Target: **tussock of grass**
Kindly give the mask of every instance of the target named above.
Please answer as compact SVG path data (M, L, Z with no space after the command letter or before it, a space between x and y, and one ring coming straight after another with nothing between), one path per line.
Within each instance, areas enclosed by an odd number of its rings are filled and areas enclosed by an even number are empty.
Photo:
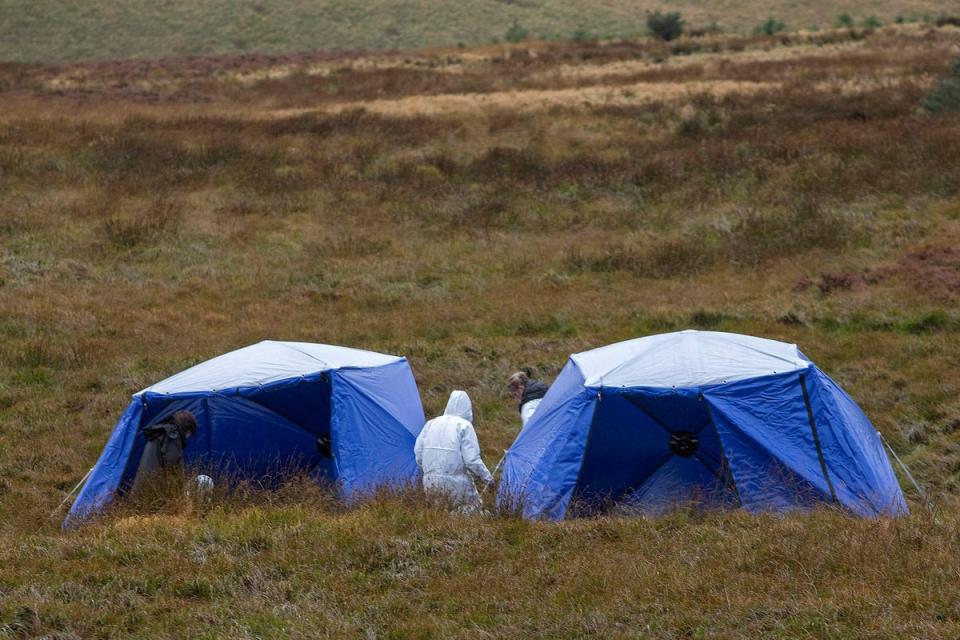
M177 225L183 216L182 205L170 196L160 196L143 211L128 217L114 216L103 222L101 228L105 240L115 248L125 249L164 238L169 239L177 233Z

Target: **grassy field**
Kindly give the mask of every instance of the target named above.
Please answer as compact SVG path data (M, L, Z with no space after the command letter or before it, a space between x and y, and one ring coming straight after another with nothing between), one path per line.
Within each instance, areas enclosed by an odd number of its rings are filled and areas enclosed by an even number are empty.
M924 98L960 55L956 27L912 26L783 36L715 36L663 44L644 39L605 43L551 43L354 57L321 53L54 66L9 64L0 68L0 637L429 637L954 638L960 636L960 378L960 162L960 115L920 110ZM95 460L131 393L203 359L266 338L327 342L408 355L430 414L438 413L453 386L471 392L484 456L491 468L518 431L503 379L521 365L550 380L570 353L628 338L689 327L736 331L794 342L851 393L928 489L932 499L899 521L860 521L829 511L778 518L680 512L660 520L597 518L553 524L453 516L405 496L384 497L349 512L314 487L299 484L273 494L249 492L207 506L174 497L147 510L122 504L95 525L63 534L47 516Z
M339 0L276 0L268 1L242 0L126 0L122 2L95 0L73 3L50 0L0 0L0 61L61 62L69 61L249 53L284 53L315 50L389 49L482 44L503 39L515 21L533 38L570 40L575 37L618 37L635 35L644 31L647 10L681 11L690 26L701 29L713 25L727 31L749 33L770 15L785 22L789 29L831 28L846 13L859 25L872 16L889 25L899 18L910 21L933 20L944 14L960 14L960 0L853 0L767 1L715 0L628 1L492 0L458 1L370 0L363 2Z

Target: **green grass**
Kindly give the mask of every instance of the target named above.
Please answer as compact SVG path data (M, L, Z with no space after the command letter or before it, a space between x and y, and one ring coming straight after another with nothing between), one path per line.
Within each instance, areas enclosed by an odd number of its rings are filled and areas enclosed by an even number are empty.
M892 23L897 15L936 16L942 13L960 13L960 1L899 0L878 5L867 0L796 2L734 2L730 0L684 0L669 3L616 1L603 3L550 0L523 1L483 0L472 2L395 0L367 2L343 0L281 0L277 1L173 0L166 2L135 0L120 3L95 0L76 4L53 1L0 0L0 60L42 62L247 53L282 53L318 50L384 49L482 44L505 39L514 21L538 39L573 39L579 32L611 38L645 32L646 10L663 9L682 12L690 25L703 28L714 22L725 30L747 33L769 15L784 20L792 30L811 23L830 24L844 10L861 19L874 14L885 23Z

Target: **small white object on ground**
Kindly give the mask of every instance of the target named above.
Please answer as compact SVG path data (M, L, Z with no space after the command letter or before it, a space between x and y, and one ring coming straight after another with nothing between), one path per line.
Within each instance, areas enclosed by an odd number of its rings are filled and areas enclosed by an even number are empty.
M214 481L210 476L201 474L196 477L195 481L197 488L200 493L208 493L212 492L214 485Z

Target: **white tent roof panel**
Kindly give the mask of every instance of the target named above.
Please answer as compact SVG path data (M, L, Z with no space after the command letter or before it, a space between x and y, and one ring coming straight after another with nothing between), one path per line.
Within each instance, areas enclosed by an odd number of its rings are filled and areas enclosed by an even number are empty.
M571 357L585 378L585 387L698 387L804 369L811 365L794 344L731 333L688 330L679 332L649 336L618 343L576 354Z
M376 367L399 361L402 357L337 346L299 342L264 341L222 355L201 363L155 384L140 392L175 393L214 391L231 388L255 386L315 373L347 367Z

